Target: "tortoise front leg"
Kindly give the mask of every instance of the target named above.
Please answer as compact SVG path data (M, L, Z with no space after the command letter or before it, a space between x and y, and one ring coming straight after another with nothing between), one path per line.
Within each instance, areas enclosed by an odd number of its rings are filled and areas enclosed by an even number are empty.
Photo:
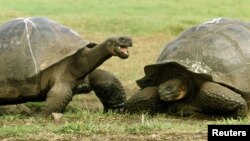
M148 113L153 114L157 112L162 112L168 107L166 107L164 102L160 100L160 97L158 92L158 88L157 86L153 86L151 87L147 87L143 89L142 89L136 93L129 99L127 100L125 108L126 112L131 113L145 113L150 112Z
M247 105L246 101L242 98L240 94L238 94L231 90L223 86L216 83L210 82L205 82L202 86L200 90L200 95L202 106L205 112L206 111L210 112L214 114L223 114L234 117L235 118L239 118L246 117L247 115Z
M167 113L171 115L184 116L191 116L196 117L202 115L200 112L200 109L195 105L191 102L176 101L174 102L170 102L167 109Z
M46 98L45 103L42 109L42 113L48 115L54 112L63 112L63 111L71 100L73 95L72 96L71 86L70 88L69 84L62 82L55 84L49 91Z
M72 91L73 95L77 95L85 93L89 93L93 90L89 83L89 81L88 74L83 80L82 82L72 89Z
M96 95L100 100L102 103L104 108L104 112L106 112L109 110L120 112L123 110L125 104L126 98L125 91L119 79L109 72L100 69L96 69L88 75L90 87L93 89Z

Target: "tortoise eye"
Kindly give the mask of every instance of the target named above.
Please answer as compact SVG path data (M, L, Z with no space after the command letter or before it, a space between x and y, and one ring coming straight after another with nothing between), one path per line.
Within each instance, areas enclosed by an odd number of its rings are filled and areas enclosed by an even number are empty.
M166 87L165 90L167 91L171 91L173 89L170 87Z
M119 42L125 43L127 41L123 38L118 39L121 41Z

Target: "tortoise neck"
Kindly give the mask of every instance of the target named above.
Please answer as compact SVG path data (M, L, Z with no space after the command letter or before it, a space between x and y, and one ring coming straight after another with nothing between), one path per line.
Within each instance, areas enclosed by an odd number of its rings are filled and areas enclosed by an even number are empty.
M183 74L185 75L178 75L177 78L181 80L184 84L186 87L186 95L182 98L187 100L189 99L193 99L193 96L195 96L195 91L193 78L189 75Z
M77 78L81 77L85 77L87 74L91 72L112 56L112 55L108 50L106 47L105 43L101 43L103 44L96 45L95 47L91 48L86 47L79 51L76 55L75 62L76 68L78 73L77 74Z

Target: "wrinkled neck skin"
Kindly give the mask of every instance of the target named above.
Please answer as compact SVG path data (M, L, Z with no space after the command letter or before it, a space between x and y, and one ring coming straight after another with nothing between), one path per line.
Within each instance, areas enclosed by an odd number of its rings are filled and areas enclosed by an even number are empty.
M72 72L75 77L79 79L82 78L84 78L87 74L91 72L99 66L108 59L112 57L112 54L109 52L107 47L105 43L101 43L101 44L94 46L96 47L90 48L84 47L83 49L78 51L75 55L74 61L73 62L75 66L76 69Z
M181 99L190 99L193 95L194 97L194 85L193 80L189 75L183 74L178 74L174 77L181 80L184 85L186 86L186 90L187 94Z

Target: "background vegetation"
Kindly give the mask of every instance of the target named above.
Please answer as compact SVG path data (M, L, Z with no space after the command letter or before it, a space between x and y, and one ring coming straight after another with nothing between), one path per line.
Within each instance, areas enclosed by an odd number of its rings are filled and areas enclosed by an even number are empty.
M174 39L179 33L188 28L214 18L219 17L236 18L245 21L250 21L250 0L244 0L159 0L75 0L71 1L67 0L0 0L0 24L1 24L13 18L22 17L44 16L55 20L77 31L83 38L95 41L100 42L112 35L128 35L133 37L134 41L134 47L130 49L130 58L126 60L121 60L114 57L103 64L101 68L108 70L112 72L121 79L126 89L128 98L139 89L134 81L143 76L143 67L147 64L154 63L163 45ZM38 115L29 117L24 115L16 114L4 115L0 116L0 140L95 140L206 140L207 124L250 124L249 118L243 120L221 119L199 119L161 115L157 115L153 117L147 115L121 115L113 113L102 114L102 106L94 94L91 94L76 96L68 107L66 112L61 120L56 122L51 118L45 117ZM29 105L40 108L42 103L30 103Z

